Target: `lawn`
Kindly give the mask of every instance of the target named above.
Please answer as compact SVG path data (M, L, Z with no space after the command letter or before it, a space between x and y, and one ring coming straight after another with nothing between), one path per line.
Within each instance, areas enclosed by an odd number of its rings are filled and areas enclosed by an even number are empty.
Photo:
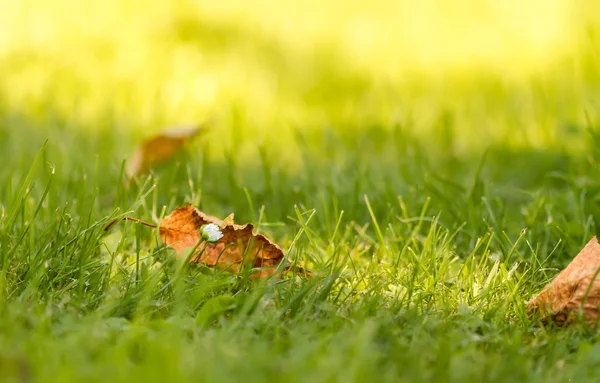
M292 2L165 2L160 1L4 1L0 17L0 178L0 382L429 382L595 382L600 374L600 346L597 332L584 326L545 326L527 315L525 304L563 268L598 230L600 143L600 8L592 1L510 1L492 6L471 0L408 2ZM125 220L104 231L109 221L126 216L157 224L171 211L188 203L221 219L234 212L237 223L250 223L281 247L291 262L314 273L311 278L292 272L282 278L252 279L249 272L233 273L183 261L160 240L159 230ZM207 129L167 163L128 182L124 169L135 148L146 138L171 125L202 123Z

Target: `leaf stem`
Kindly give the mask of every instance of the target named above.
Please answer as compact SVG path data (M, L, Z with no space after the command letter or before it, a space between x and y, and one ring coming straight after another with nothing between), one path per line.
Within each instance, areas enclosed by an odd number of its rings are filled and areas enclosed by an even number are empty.
M118 222L122 220L126 220L135 222L149 227L156 228L157 226L151 223L146 222L132 217L124 217L122 218L118 218L114 219L107 224L104 229L105 233L107 231Z

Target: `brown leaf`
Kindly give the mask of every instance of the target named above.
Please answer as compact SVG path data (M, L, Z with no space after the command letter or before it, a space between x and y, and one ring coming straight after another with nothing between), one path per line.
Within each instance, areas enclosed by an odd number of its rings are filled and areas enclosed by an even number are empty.
M145 173L151 168L169 160L180 150L182 146L200 133L205 130L199 126L193 126L191 127L182 127L166 131L159 135L148 138L138 147L127 163L126 171L129 178Z
M274 243L261 234L255 235L251 224L243 225L233 224L232 214L223 221L215 217L206 215L193 207L188 205L177 209L163 219L160 228L160 235L165 244L181 254L188 248L194 248L201 239L200 231L203 226L211 223L219 226L223 236L218 242L206 244L202 243L197 247L196 254L192 257L191 262L197 262L237 272L242 265L249 265L256 268L267 268L260 271L256 276L265 277L274 273L276 267L284 258L283 251Z
M223 221L223 224L226 225L233 225L234 223L234 213L232 213L226 217Z
M580 313L589 324L596 324L598 319L600 306L600 245L594 236L588 243L563 271L558 274L537 296L528 303L527 308L529 315L540 312L543 322L553 321L558 324L571 324Z

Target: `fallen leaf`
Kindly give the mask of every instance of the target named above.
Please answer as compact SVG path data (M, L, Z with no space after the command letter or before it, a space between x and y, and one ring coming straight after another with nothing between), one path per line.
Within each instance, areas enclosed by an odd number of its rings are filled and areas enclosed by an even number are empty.
M223 222L224 225L233 225L234 223L234 213L232 213L224 219Z
M190 127L181 127L168 130L159 135L148 138L138 147L127 163L126 171L129 179L144 173L154 166L158 165L167 161L173 157L181 148L184 144L205 130L200 126L192 126Z
M530 315L541 314L541 319L545 323L551 320L558 324L570 324L580 314L589 324L596 324L598 319L600 306L600 245L594 236L567 267L562 271L533 299L527 304L527 310Z
M201 240L200 229L206 224L216 224L224 236L215 243L203 243L198 246L195 254L191 257L191 262L197 262L230 270L234 272L239 271L242 265L249 265L255 268L264 268L256 276L265 277L274 273L276 267L284 258L283 250L264 236L259 234L253 234L253 228L252 224L240 225L233 224L233 216L231 215L224 220L206 215L190 205L188 205L177 209L163 219L159 229L161 238L165 244L181 254L187 249L195 247Z

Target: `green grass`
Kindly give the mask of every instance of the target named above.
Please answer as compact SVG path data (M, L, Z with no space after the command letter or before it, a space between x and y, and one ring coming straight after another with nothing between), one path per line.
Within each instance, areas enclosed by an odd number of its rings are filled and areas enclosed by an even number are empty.
M507 69L484 66L395 73L384 48L360 65L348 64L353 56L335 43L344 20L298 26L298 37L286 35L281 23L270 19L268 3L243 16L219 16L218 10L184 7L162 14L156 2L139 14L100 7L87 35L84 20L60 21L69 14L54 10L61 36L46 45L24 35L1 50L0 72L0 382L175 382L278 381L303 382L400 381L579 382L596 380L600 372L598 334L585 327L547 328L525 314L525 304L572 258L598 229L594 217L600 197L600 130L600 74L594 23L581 36L580 47L536 64L535 59ZM186 202L222 218L234 212L238 223L251 222L281 246L291 260L315 272L312 280L296 276L260 281L196 265L184 265L162 243L156 230L124 220L107 232L102 229L115 217L131 216L153 223ZM129 187L124 183L124 161L142 139L165 124L214 119L211 130L174 159ZM215 80L219 91L203 91ZM307 49L303 39L320 43ZM269 28L281 28L282 35L272 34Z

